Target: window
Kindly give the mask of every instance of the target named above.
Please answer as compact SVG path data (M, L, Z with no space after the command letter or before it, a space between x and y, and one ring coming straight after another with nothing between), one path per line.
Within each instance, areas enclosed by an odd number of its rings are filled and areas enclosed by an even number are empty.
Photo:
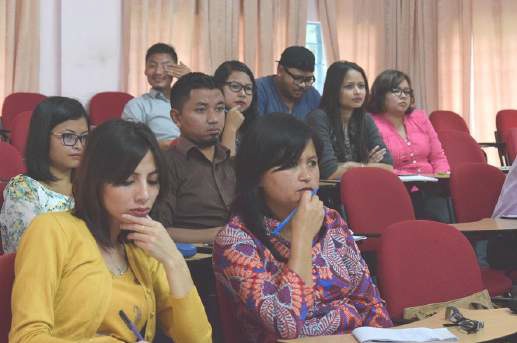
M314 53L315 57L315 70L314 74L316 79L314 86L321 94L322 92L327 68L324 50L322 35L321 30L321 26L319 22L315 22L309 21L306 28L306 47Z

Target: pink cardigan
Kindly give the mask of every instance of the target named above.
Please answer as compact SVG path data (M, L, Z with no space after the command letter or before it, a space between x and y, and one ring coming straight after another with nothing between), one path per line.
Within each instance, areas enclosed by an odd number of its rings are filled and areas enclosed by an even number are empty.
M373 117L385 143L393 158L393 165L395 173L400 174L432 174L450 171L449 165L440 142L434 129L426 114L423 110L415 109L411 114L407 115L404 120L407 136L407 141L400 136L391 122L385 116L385 114L374 114Z

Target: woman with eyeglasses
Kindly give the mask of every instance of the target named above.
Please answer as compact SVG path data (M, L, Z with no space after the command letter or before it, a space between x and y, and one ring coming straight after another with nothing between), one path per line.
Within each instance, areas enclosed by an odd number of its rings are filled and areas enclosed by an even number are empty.
M394 170L398 175L411 174L429 174L448 173L450 169L446 156L436 133L427 115L423 110L413 108L415 100L410 78L404 73L397 70L384 70L375 80L372 86L371 93L367 107L368 111L373 115L374 120L393 159ZM417 219L429 219L444 222L450 222L446 199L438 194L414 188L410 194L412 199Z
M449 165L438 137L426 113L422 110L413 107L415 101L410 79L405 73L397 70L385 70L374 81L367 107L368 111L373 114L374 120L393 159L393 166L397 174L427 174L446 173L450 170Z
M231 60L222 63L216 70L214 74L214 78L219 87L223 90L227 111L224 129L221 138L221 143L230 149L232 157L235 155L241 139L258 114L257 105L257 95L254 75L247 65L239 61Z
M377 167L393 171L391 156L386 147L370 114L366 113L364 106L369 93L366 75L363 69L355 63L346 61L339 61L334 63L328 68L322 96L320 102L319 108L309 113L306 119L308 125L312 127L322 142L324 147L320 160L320 174L323 179L338 179L349 169L359 167Z
M16 251L20 237L36 215L42 213L68 210L74 207L74 200L72 196L72 173L79 165L89 130L88 118L85 110L79 101L70 98L54 96L42 101L34 110L30 124L26 149L26 160L27 172L11 179L4 191L4 202L0 214L0 229L4 253Z

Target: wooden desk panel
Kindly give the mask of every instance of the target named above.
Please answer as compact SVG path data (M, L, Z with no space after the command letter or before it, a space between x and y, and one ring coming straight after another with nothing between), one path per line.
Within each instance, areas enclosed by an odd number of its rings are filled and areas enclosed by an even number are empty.
M470 319L483 320L485 327L475 334L466 334L457 328L453 327L448 328L453 334L457 336L460 342L484 342L503 337L517 333L517 315L513 315L509 310L504 309L482 310L474 310L460 309L461 313L466 317ZM315 337L306 338L291 340L280 340L277 342L296 343L358 343L350 333L346 335L342 335ZM396 328L412 328L416 327L439 328L443 328L442 324L446 323L444 316L444 309L430 318L399 326Z
M517 219L502 219L498 218L496 219L490 218L486 218L479 221L463 223L449 224L455 227L459 230L463 232L475 232L498 231L502 231L517 230Z

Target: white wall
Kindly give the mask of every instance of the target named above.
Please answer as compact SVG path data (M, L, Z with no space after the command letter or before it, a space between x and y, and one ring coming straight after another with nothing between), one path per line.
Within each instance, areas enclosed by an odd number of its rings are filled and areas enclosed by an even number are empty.
M47 95L61 95L77 98L85 105L96 92L120 90L121 82L121 73L122 15L122 0L41 0L41 22L40 26L41 34L40 63L40 91Z

